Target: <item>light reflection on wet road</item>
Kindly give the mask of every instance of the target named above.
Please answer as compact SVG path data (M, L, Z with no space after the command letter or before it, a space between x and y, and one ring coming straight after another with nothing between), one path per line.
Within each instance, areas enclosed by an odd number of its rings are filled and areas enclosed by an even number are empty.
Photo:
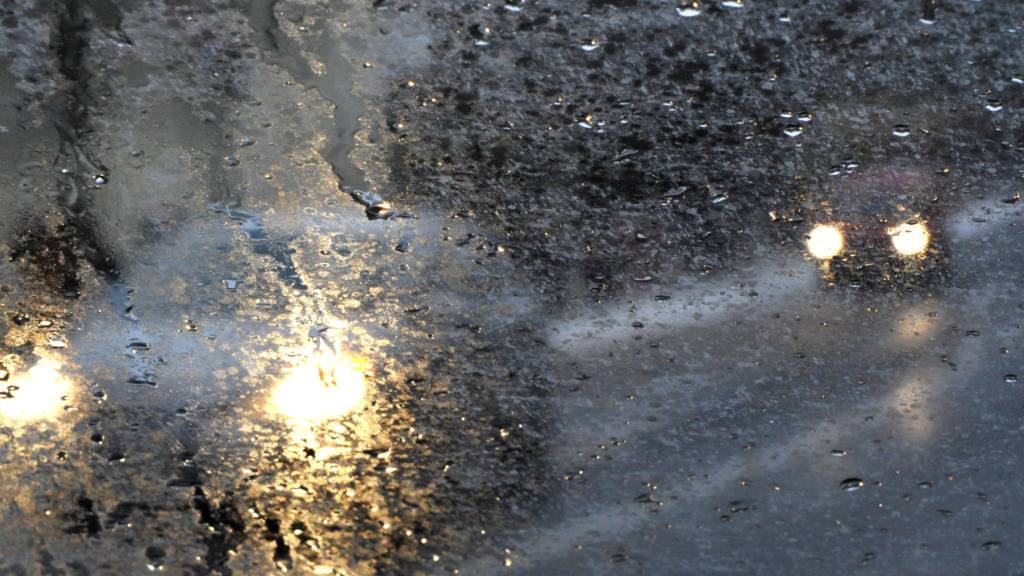
M3 574L311 574L518 573L527 574L828 573L1005 573L1024 565L1019 522L1021 332L1018 133L1014 40L1020 9L966 2L887 7L867 16L859 2L697 3L683 7L651 1L546 1L472 5L286 0L231 2L69 0L2 7L0 118L0 252L0 455ZM1001 74L987 89L962 86Z

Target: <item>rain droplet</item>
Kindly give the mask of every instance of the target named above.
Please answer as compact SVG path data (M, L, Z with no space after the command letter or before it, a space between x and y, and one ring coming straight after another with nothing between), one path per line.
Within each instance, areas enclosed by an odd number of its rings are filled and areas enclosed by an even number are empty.
M1018 376L1015 374L1006 374L1004 377L1004 381L1008 383L1014 383L1018 382Z
M850 492L858 490L864 486L864 481L859 478L849 478L841 482L840 487L842 490Z
M585 51L589 52L597 49L599 45L597 39L591 39L588 43L581 45L580 48Z
M990 551L994 551L1000 549L1002 545L1000 541L988 541L990 542L985 542L982 546L984 550Z
M800 113L796 118L801 122L807 123L813 121L813 114L805 111Z
M844 456L846 455L846 451L841 449L834 449L832 450L831 451L831 455L834 456L839 457Z
M413 240L413 236L409 233L404 233L394 248L396 252L402 253L408 253Z
M989 99L986 104L985 109L991 112L997 112L1003 109L1003 106L1000 100L994 99Z
M738 8L736 9L744 8L744 0L726 0L721 3L722 7L733 8Z
M800 136L803 132L803 126L796 124L787 125L784 129L784 134L789 137L795 137Z
M907 137L911 134L911 130L909 126L903 124L899 124L894 126L892 130L892 134L897 137L903 138Z
M677 7L676 11L679 16L686 18L690 18L698 16L702 13L700 10L692 6L688 6L684 7Z

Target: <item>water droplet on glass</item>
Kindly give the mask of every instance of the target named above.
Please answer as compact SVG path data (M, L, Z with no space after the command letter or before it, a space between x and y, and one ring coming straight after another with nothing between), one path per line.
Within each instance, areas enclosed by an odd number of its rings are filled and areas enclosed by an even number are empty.
M813 114L805 111L800 113L796 118L801 122L807 123L813 121Z
M898 124L893 127L892 133L894 136L902 138L907 137L911 134L911 130L909 126L902 124Z
M596 39L592 39L579 47L583 50L589 52L597 49L599 45L598 41Z
M784 129L784 134L789 137L795 137L800 136L803 132L803 126L795 124L790 124L792 125L787 125Z
M400 253L409 253L411 245L413 240L413 236L409 233L405 233L399 240L394 249Z
M991 112L997 112L1003 109L1003 106L1000 100L994 99L989 99L986 104L985 109Z
M834 456L839 457L844 456L846 455L846 451L841 449L834 449L832 450L831 451L831 455Z
M676 8L676 11L679 16L686 18L690 18L698 16L703 12L694 6L681 6Z
M1004 377L1004 381L1008 383L1014 383L1018 382L1018 376L1015 374L1006 374Z
M858 490L864 486L864 481L859 478L849 478L841 482L840 487L842 490L850 492Z
M744 5L744 0L726 0L721 3L722 7L741 9L739 8L744 8L745 4Z

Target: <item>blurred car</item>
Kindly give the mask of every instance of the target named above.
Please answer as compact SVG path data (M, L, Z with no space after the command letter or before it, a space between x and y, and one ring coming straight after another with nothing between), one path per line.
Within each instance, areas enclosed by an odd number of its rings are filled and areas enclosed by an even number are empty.
M836 285L911 288L935 281L945 275L949 261L941 227L942 215L937 178L941 171L928 169L907 161L862 169L855 167L821 198L817 199L805 236L805 248L808 255L820 263L823 279Z

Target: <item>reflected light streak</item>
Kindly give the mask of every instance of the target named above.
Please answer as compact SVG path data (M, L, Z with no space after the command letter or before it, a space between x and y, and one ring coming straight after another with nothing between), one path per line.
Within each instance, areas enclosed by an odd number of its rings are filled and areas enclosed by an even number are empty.
M918 344L929 339L933 338L938 325L936 314L933 310L938 307L934 302L930 301L910 308L905 314L897 319L893 331L899 340L907 343Z
M887 231L891 238L893 247L898 254L905 256L912 256L921 254L927 249L930 239L930 235L926 227L923 223L904 223L889 229Z
M808 250L813 257L822 260L826 260L834 257L843 251L844 241L841 230L836 226L832 225L822 224L814 227L808 235L806 244Z
M353 354L334 351L327 347L317 346L307 359L287 372L271 393L269 404L270 410L290 420L313 422L344 416L360 404L366 393L365 372L370 364L363 358Z
M0 419L7 422L21 424L56 418L63 413L67 398L72 392L72 382L60 372L60 366L55 360L43 358L28 370L20 373L12 378L7 384L7 390L0 398Z
M936 431L936 423L929 407L929 389L931 382L923 377L915 377L909 378L890 394L887 400L887 405L899 415L899 423L905 437L918 442L930 439Z

